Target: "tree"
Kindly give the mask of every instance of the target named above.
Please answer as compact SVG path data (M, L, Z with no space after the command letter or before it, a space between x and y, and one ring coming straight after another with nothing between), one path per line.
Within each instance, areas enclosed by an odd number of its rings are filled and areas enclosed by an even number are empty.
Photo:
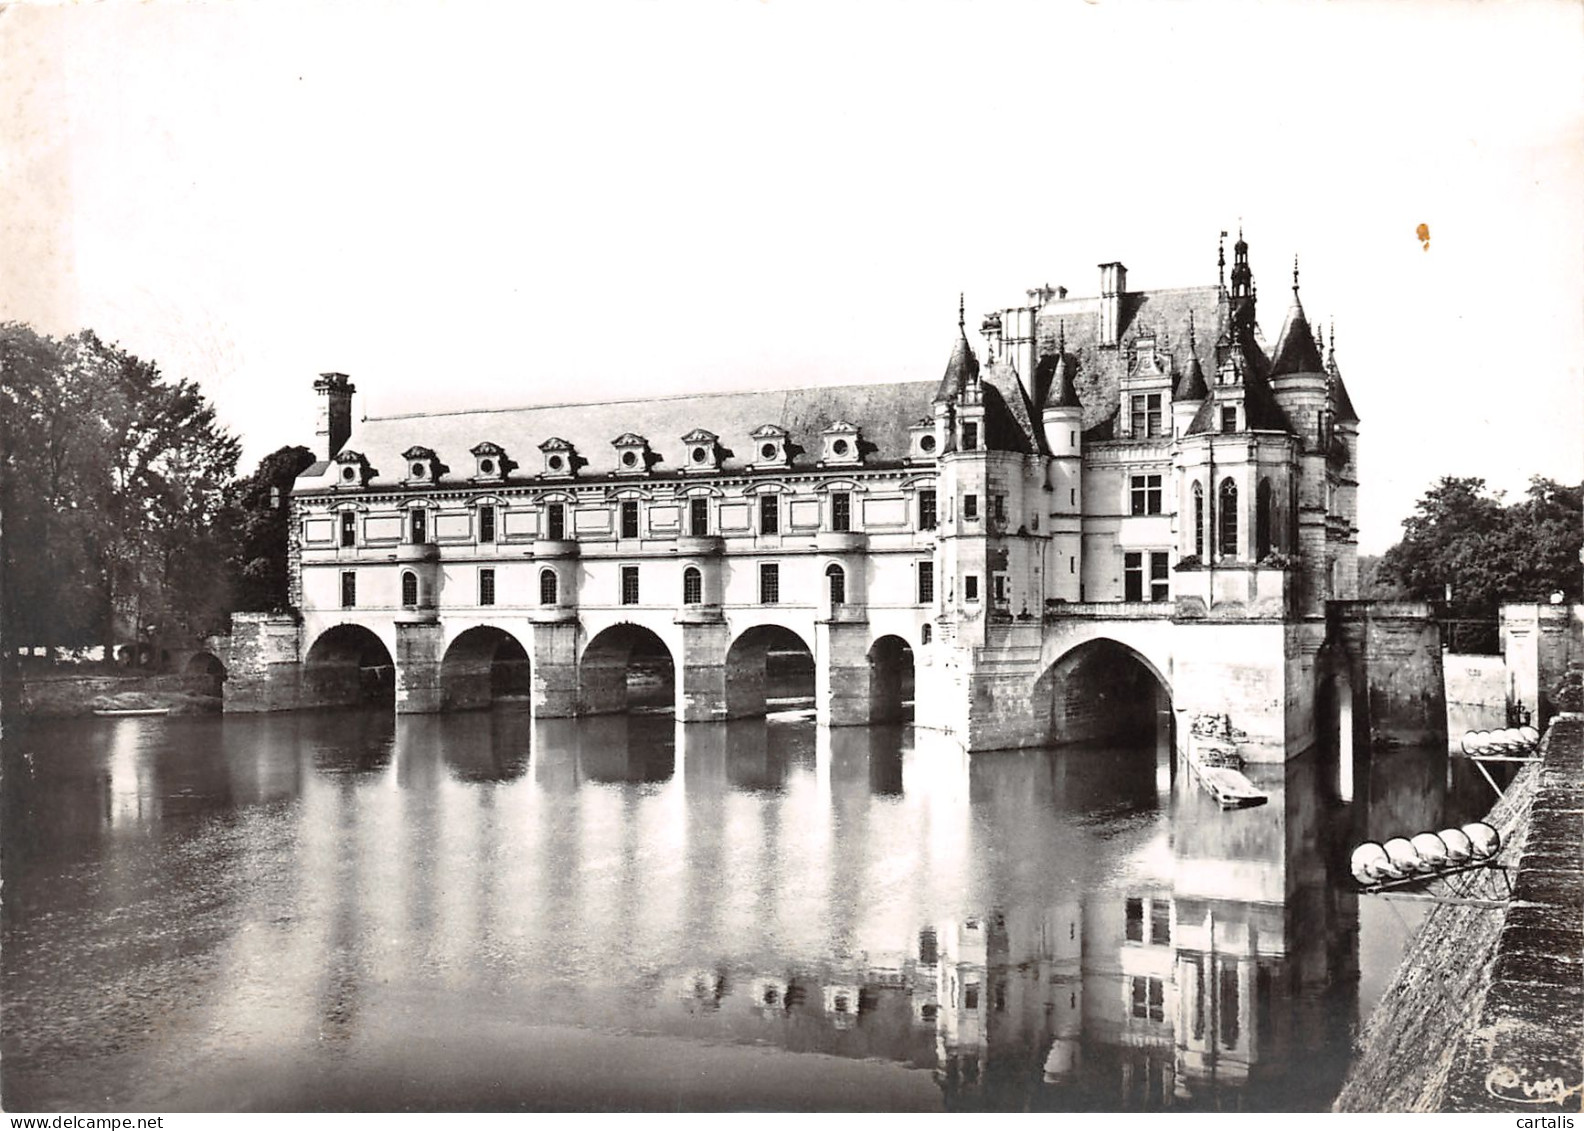
M1404 538L1381 558L1379 576L1384 583L1397 585L1409 597L1425 600L1446 601L1449 614L1462 618L1492 618L1503 602L1544 602L1556 590L1575 602L1580 599L1580 547L1584 539L1584 488L1570 488L1539 477L1533 479L1524 499L1509 506L1480 479L1445 477L1426 493L1404 525Z
M254 473L233 483L227 493L225 532L229 542L229 562L234 608L261 611L283 608L289 605L287 559L291 491L295 478L315 461L312 452L304 446L284 446L262 459Z
M214 411L192 382L164 380L157 368L86 331L58 342L23 325L0 325L0 505L6 510L3 611L10 639L20 643L82 645L97 639L113 645L123 625L135 634L147 624L167 633L195 633L212 624L226 602L216 526L224 487L233 475L240 445L215 422Z

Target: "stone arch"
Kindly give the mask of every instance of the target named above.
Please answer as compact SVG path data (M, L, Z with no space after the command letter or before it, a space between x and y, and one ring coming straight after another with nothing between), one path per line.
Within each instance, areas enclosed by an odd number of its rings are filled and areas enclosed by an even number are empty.
M447 709L466 709L486 707L499 700L527 700L531 692L529 657L522 643L512 634L495 626L481 625L464 630L449 645L442 658L440 675L443 707Z
M914 674L914 653L907 641L898 635L888 634L875 639L869 650L870 722L875 723L903 722L912 717Z
M611 714L636 709L649 709L657 712L674 710L676 677L675 663L671 651L658 634L644 626L624 621L605 628L588 641L579 662L579 714Z
M395 667L388 648L373 631L361 625L342 623L325 630L308 649L302 668L302 702L305 707L340 706L374 703L393 704L395 696Z
M788 706L814 698L814 651L800 634L785 626L772 623L762 623L745 628L732 642L726 654L726 718L762 716L773 706Z
M204 685L204 693L213 696L222 696L224 683L228 676L224 663L212 653L201 651L193 654L186 660L183 668L184 674L196 678L203 677L206 681Z
M1170 681L1145 654L1126 644L1103 635L1078 643L1049 663L1035 682L1032 693L1035 719L1046 723L1051 744L1088 741L1131 740L1172 730Z

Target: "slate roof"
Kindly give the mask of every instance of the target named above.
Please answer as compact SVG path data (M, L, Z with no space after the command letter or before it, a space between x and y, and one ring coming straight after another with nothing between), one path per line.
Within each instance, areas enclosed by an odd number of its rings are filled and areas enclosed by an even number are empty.
M1100 298L1059 299L1048 302L1036 316L1037 353L1042 356L1055 354L1059 340L1064 338L1066 354L1074 361L1073 390L1083 407L1082 426L1089 438L1103 438L1099 426L1111 420L1120 408L1120 383L1129 366L1127 344L1140 336L1155 336L1155 350L1171 357L1177 372L1187 368L1190 349L1190 314L1196 330L1195 354L1205 369L1215 370L1214 344L1224 330L1227 309L1219 286L1213 286L1132 292L1123 294L1119 322L1120 349L1097 344ZM1037 366L1033 409L1039 413L1052 394L1054 369L1043 372L1047 380L1040 382L1041 371ZM1056 386L1054 396L1061 397L1063 390Z
M1238 346L1229 347L1241 367L1246 426L1250 430L1295 432L1266 380L1272 366L1257 341L1251 338ZM1219 404L1217 393L1223 386L1212 387L1209 397L1197 412L1185 434L1219 431Z
M965 331L959 325L959 333L941 380L933 399L937 402L948 401L961 391L968 382L979 375L979 363L966 337Z
M541 405L520 408L370 417L356 423L344 449L362 453L376 472L369 489L396 488L406 472L400 453L417 442L433 448L442 459L463 456L482 440L499 444L516 467L507 475L507 484L538 483L543 466L538 447L551 437L561 437L574 445L580 463L576 481L635 481L631 475L616 477L617 455L610 442L628 431L641 431L660 458L652 469L653 476L679 475L685 455L681 436L702 427L718 435L724 473L745 472L756 455L751 432L768 423L788 429L792 470L814 469L820 456L822 430L841 419L859 426L865 465L898 466L910 455L911 423L929 414L935 381L915 381L784 390L646 397L594 403ZM333 479L324 473L335 465L317 464L297 480L299 491L331 486ZM438 485L465 485L471 481L471 460L442 476Z
M1295 286L1292 302L1276 346L1270 375L1274 377L1301 373L1312 374L1325 372L1324 364L1312 330L1306 318Z

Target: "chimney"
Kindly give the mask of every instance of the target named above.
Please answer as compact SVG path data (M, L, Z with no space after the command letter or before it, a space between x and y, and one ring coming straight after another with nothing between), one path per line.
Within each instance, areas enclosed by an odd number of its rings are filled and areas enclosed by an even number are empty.
M1115 347L1119 345L1122 297L1126 290L1126 267L1118 261L1099 265L1102 273L1098 337L1097 345Z
M352 423L352 399L355 389L347 374L329 372L321 374L313 386L320 396L316 432L316 449L326 459L333 459L345 445L350 435Z

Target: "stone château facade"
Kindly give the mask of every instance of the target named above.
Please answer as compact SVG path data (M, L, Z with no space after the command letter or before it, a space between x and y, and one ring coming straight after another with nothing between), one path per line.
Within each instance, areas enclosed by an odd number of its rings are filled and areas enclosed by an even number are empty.
M1303 313L1295 265L1291 302L1273 346L1262 333L1242 234L1215 285L1131 292L1121 263L1102 264L1098 297L1071 298L1063 288L1029 290L1028 303L984 318L982 362L962 325L942 379L352 420L352 383L337 373L319 379L321 458L298 479L292 499L292 596L300 616L290 657L275 624L276 653L241 665L261 703L315 705L348 699L388 664L398 711L426 712L485 703L514 664L538 714L556 716L624 710L633 658L670 656L680 721L714 720L765 713L767 657L799 647L813 656L818 720L840 726L898 717L911 665L917 725L951 732L973 750L1092 738L1130 715L1229 713L1257 758L1289 758L1312 741L1320 684L1328 678L1328 606L1356 597L1357 419L1334 357Z

